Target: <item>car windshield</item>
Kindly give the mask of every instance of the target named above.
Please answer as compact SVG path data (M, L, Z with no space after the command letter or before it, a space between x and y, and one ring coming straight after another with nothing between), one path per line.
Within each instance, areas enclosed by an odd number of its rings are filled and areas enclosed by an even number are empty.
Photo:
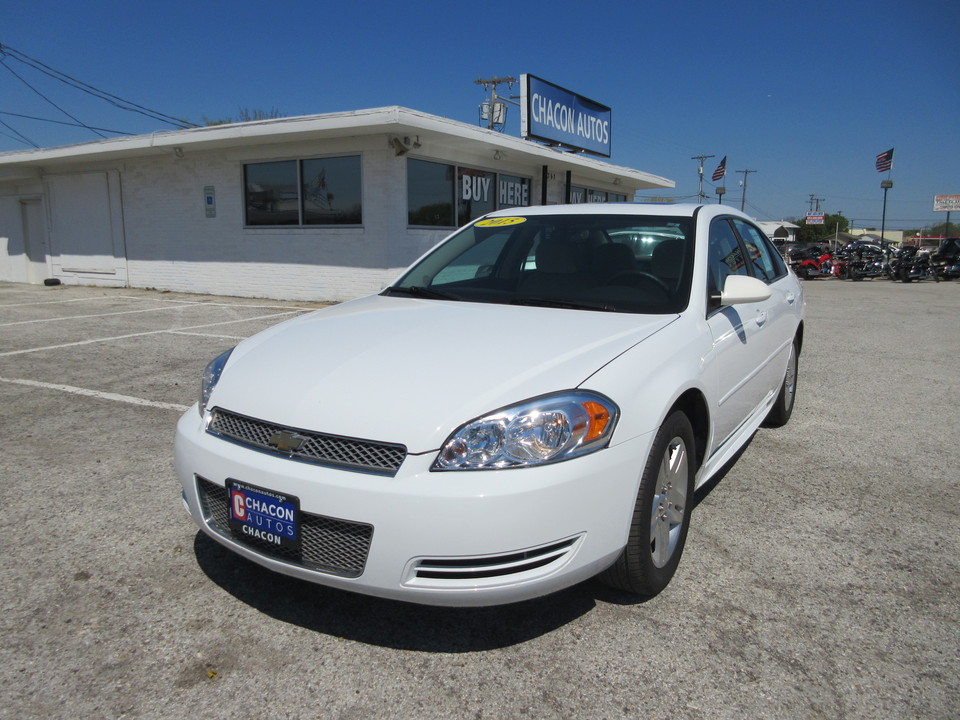
M412 267L397 284L387 289L384 294L448 300L557 307L616 312L665 314L681 312L688 304L692 274L693 218L628 215L584 215L539 215L484 219L461 230Z

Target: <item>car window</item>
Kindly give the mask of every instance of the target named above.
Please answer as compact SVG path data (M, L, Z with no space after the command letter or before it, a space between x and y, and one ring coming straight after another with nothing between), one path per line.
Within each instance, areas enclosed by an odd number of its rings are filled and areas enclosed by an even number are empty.
M733 222L743 241L752 265L755 276L769 284L783 275L786 271L782 261L777 253L771 248L768 240L764 234L752 225L742 220L734 218Z
M470 247L453 260L433 278L433 284L444 284L486 276L491 273L510 235L509 229L500 229L485 240Z
M692 280L694 221L690 217L582 213L571 214L492 217L464 227L409 269L406 275L384 292L393 295L462 301L530 305L619 312L664 314L678 312L687 307Z
M714 220L711 224L709 238L709 277L712 287L708 288L712 295L719 294L722 290L726 277L732 274L739 275L748 275L749 273L738 238L726 217Z

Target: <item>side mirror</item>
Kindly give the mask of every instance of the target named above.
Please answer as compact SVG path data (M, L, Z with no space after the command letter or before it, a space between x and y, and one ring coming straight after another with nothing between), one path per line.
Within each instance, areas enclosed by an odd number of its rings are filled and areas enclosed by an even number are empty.
M721 305L726 306L749 303L761 302L771 298L771 290L765 283L754 277L739 275L731 275L726 278L721 296Z

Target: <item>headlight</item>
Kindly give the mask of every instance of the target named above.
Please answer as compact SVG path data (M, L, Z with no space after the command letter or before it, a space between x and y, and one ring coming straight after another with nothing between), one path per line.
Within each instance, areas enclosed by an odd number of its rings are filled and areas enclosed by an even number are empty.
M495 412L467 423L451 435L442 447L432 470L466 470L523 467L561 461L603 448L609 442L619 414L617 406L610 399L595 393L580 391L570 391L533 399Z
M211 394L219 380L224 367L234 348L231 348L211 361L206 367L202 375L201 388L201 392L199 404L199 411L202 417L204 413Z

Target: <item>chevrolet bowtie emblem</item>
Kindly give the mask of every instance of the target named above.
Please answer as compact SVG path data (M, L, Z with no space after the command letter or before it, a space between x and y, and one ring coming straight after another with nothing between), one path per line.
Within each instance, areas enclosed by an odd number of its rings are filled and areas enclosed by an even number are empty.
M267 440L268 444L276 448L282 452L297 452L308 438L307 437L296 433L285 431L277 431Z

